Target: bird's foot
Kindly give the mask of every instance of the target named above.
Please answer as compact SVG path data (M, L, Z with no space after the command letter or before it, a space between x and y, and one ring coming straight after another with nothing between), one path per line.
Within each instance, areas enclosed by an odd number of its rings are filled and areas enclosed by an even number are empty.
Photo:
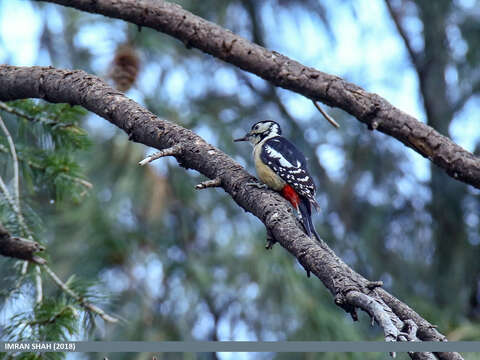
M267 238L266 241L265 245L265 249L270 250L271 250L276 242L275 240Z
M372 290L378 287L382 287L383 285L383 281L368 281L366 285L368 289Z
M247 185L245 186L253 186L258 188L259 189L268 189L268 186L266 184L255 182L250 182L245 184Z
M274 238L270 231L270 230L267 229L266 242L265 247L267 250L271 250L276 242L277 242Z

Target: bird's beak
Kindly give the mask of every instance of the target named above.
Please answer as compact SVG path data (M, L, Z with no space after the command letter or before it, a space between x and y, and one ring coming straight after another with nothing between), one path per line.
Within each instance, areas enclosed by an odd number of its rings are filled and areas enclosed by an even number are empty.
M244 137L235 139L234 138L234 142L247 141L249 140L250 133L247 133Z

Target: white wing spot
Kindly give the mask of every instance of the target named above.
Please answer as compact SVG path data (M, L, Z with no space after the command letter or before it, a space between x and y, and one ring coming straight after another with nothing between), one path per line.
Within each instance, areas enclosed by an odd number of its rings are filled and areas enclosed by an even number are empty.
M289 168L290 167L296 167L288 161L283 155L268 145L267 146L266 144L265 149L271 157L278 159L281 166ZM301 165L299 161L297 161L298 167Z

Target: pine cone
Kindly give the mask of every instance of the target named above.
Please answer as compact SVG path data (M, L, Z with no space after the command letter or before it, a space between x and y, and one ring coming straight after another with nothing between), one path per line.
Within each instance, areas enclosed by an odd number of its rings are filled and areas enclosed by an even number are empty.
M140 60L138 55L134 48L129 44L122 44L116 49L115 56L112 63L111 77L117 89L123 92L125 92L132 87L135 82L139 72L140 66Z

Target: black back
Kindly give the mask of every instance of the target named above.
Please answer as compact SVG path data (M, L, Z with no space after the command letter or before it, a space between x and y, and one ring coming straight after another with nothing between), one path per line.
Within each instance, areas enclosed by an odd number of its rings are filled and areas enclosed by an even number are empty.
M305 156L297 149L295 145L285 138L280 136L276 136L266 141L263 145L260 155L262 161L266 164L286 182L290 185L302 196L309 198L313 198L316 190L315 186L308 172ZM275 152L281 155L282 158L274 156ZM299 178L304 179L308 177L308 179L304 181L298 181ZM270 153L267 149L270 148Z

